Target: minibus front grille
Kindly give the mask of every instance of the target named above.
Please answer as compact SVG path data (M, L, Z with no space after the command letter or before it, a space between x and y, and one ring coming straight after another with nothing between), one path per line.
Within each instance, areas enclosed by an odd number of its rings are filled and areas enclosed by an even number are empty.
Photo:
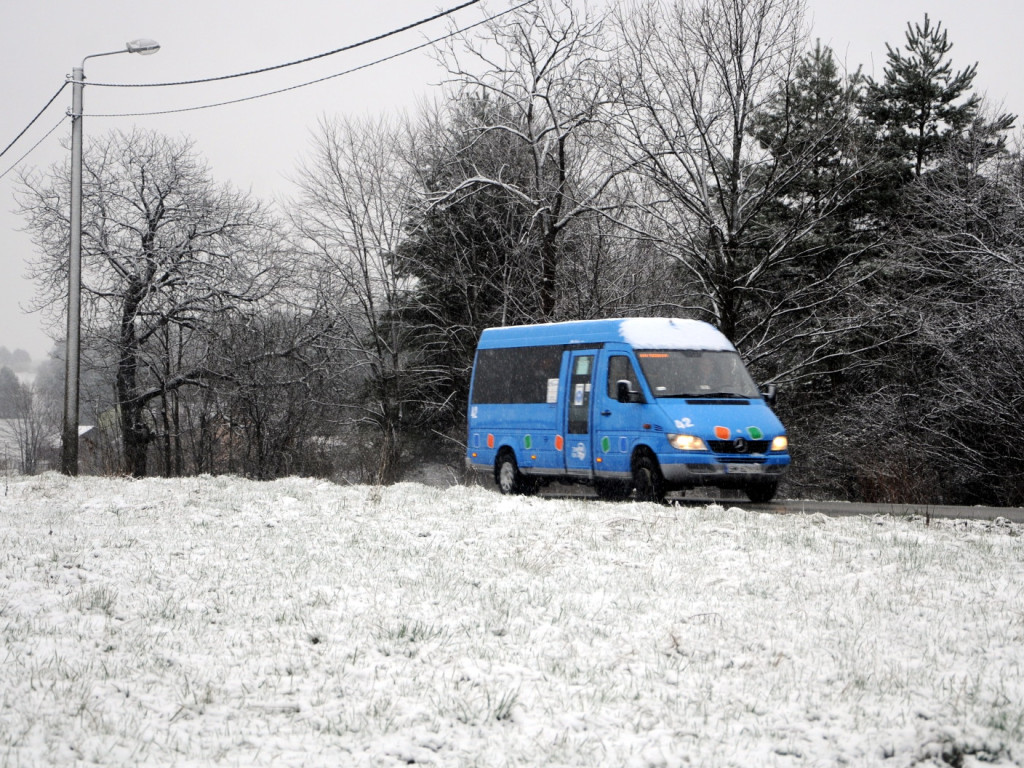
M766 440L748 440L740 438L732 440L709 440L708 443L712 451L716 453L737 454L762 454L767 452L771 443Z

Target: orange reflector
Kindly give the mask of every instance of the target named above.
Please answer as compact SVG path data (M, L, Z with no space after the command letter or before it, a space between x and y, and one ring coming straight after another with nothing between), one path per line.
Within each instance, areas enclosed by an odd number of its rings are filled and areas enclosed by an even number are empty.
M554 443L556 450L562 451L564 447L564 438L560 435L556 435Z
M495 440L493 434L488 434L486 439L486 443L488 448L493 448Z

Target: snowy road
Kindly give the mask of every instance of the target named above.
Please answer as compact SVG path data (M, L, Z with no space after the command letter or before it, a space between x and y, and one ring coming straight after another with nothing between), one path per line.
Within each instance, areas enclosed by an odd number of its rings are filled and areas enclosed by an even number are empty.
M743 504L744 508L764 512L776 512L782 514L804 514L821 513L831 517L889 515L900 517L927 517L949 519L984 520L994 520L1001 517L1015 523L1024 523L1024 508L1014 507L997 507L909 504L876 504L798 500L780 500L768 504L758 505L747 502ZM685 503L712 503L711 500L692 499L688 497Z
M780 499L764 504L753 504L741 495L727 497L695 490L689 492L683 497L669 497L670 503L700 506L711 504L737 505L752 511L786 514L822 514L833 517L891 515L897 517L912 517L990 521L1002 518L1018 524L1024 524L1024 508L944 505L875 503L863 503L790 499ZM554 485L540 492L544 496L562 498L588 498L594 496L590 490L582 486L560 486Z

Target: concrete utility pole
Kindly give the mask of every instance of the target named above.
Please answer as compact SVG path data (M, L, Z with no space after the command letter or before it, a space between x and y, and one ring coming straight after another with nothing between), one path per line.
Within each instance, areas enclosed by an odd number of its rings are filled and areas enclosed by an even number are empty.
M71 115L72 119L70 241L68 291L64 410L62 433L61 471L67 475L78 475L78 448L80 380L81 270L83 134L82 130L84 75L84 62L89 58L125 53L153 54L159 50L159 44L152 40L140 39L129 42L123 50L88 55L84 57L80 66L73 68L72 77L73 90Z

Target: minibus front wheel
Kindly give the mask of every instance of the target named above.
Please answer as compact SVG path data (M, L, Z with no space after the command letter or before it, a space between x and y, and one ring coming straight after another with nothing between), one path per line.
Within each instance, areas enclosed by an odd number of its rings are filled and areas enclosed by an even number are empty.
M750 484L743 489L752 503L768 503L773 499L777 491L778 483L774 481L766 481Z
M632 464L633 483L637 501L664 502L666 491L665 481L656 458L648 453L642 452L634 457Z
M535 492L537 487L535 482L523 475L520 471L513 451L507 448L500 451L496 460L494 472L495 480L500 492L505 495L520 494L531 494Z

